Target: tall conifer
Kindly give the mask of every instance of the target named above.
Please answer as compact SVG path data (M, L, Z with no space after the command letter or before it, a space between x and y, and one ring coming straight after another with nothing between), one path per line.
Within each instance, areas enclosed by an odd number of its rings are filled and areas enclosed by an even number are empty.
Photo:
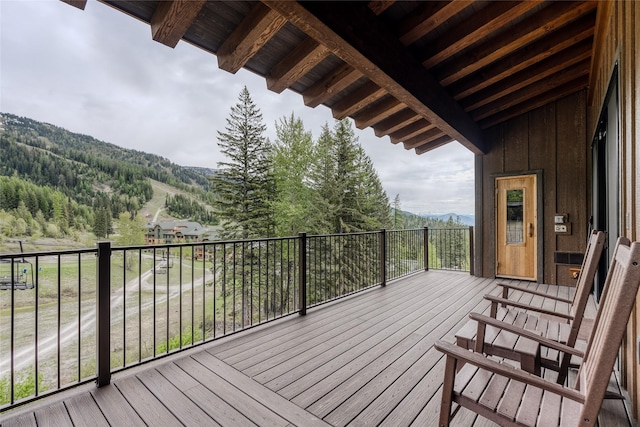
M266 128L259 110L252 100L248 90L245 86L239 96L238 103L232 107L224 132L218 130L218 146L227 159L218 163L218 173L213 180L213 187L217 197L215 204L216 212L221 221L222 238L246 238L267 237L273 234L273 216L271 210L271 201L275 193L270 154L271 146L269 141L264 135Z
M313 142L311 133L305 130L302 120L292 114L288 117L283 117L276 125L276 131L277 139L274 145L273 160L277 192L277 198L274 204L277 231L278 235L287 236L293 235L301 231L309 231L311 204L311 191L308 186L309 178L309 170L313 156Z

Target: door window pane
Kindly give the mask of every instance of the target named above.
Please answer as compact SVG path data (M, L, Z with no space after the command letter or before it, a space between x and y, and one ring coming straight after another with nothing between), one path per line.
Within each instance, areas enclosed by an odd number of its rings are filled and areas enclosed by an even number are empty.
M507 231L506 235L507 237L507 244L522 244L524 240L523 214L524 210L523 201L524 189L517 189L515 190L507 190L506 192L507 204L506 202L507 210L506 220Z

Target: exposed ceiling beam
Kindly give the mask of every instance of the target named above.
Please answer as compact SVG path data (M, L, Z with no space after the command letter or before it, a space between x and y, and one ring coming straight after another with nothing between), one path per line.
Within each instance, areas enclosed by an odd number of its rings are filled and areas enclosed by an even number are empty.
M505 110L484 120L480 121L480 125L482 129L486 129L518 116L526 113L536 108L540 107L574 93L587 87L588 81L588 76L584 75L573 81L551 90Z
M403 141L418 135L423 132L427 130L434 129L434 126L424 119L421 119L417 121L394 132L389 135L390 139L393 144L396 144Z
M427 68L431 68L467 48L484 39L497 29L507 25L538 5L543 0L532 0L522 2L500 1L491 3L476 13L462 25L457 26L430 44L422 64Z
M590 71L589 89L587 99L587 105L592 105L596 80L598 75L597 71L604 56L599 53L604 51L603 44L607 37L606 31L607 31L612 9L613 2L607 1L598 1L594 34L594 38L592 59Z
M454 99L459 100L479 91L503 79L567 48L579 41L586 39L593 35L593 14L588 14L559 32L555 32L549 36L537 41L506 58L490 65L480 72L453 84L447 88L454 94Z
M421 3L419 8L402 22L399 25L398 31L401 42L405 45L409 45L420 39L428 34L447 20L473 3L473 1L465 0L455 0L450 2L440 1L429 1Z
M82 10L84 10L87 2L87 0L60 0L63 2Z
M160 1L152 17L151 22L152 39L172 48L174 48L186 32L202 9L206 2L205 0L175 0L171 1Z
M423 118L410 109L406 108L373 126L375 135L381 137L392 133Z
M439 83L415 59L384 24L378 21L366 5L358 2L303 2L265 0L266 4L284 16L294 25L329 48L333 53L347 63L352 65L398 100L477 154L485 153L485 148L481 131L477 125L449 95Z
M544 60L524 70L513 74L497 83L486 88L460 101L460 103L466 111L474 110L500 98L532 84L545 78L560 72L575 64L590 58L591 54L592 39L587 39Z
M558 87L573 81L582 76L586 76L589 71L589 61L585 60L566 69L549 78L543 80L511 93L495 101L475 110L471 113L475 120L479 121L525 101L538 95L553 90L553 88ZM574 91L582 90L582 87L576 87Z
M420 134L406 140L403 143L404 148L408 150L412 149L445 136L442 131L436 128L432 128Z
M445 135L445 136L439 138L433 141L431 141L425 144L415 148L416 154L420 155L432 150L448 144L452 142L451 138Z
M354 116L354 119L357 129L363 129L381 121L395 113L401 111L406 106L396 99L390 96L388 96L379 102L366 109Z
M241 68L286 24L287 20L275 11L259 2L224 42L216 53L218 60L219 68L235 74Z
M346 96L331 106L332 112L335 119L341 120L363 109L379 99L386 95L386 91L371 81L369 81L352 93Z
M572 2L551 3L545 8L527 18L509 31L501 33L487 40L483 43L457 59L443 63L441 68L454 71L439 80L443 86L447 86L516 51L540 38L549 34L595 8L595 2L576 3ZM539 24L544 21L543 27Z
M373 0L371 1L370 1L368 6L369 8L374 14L379 15L385 11L395 3L395 0Z
M315 107L349 86L363 76L360 72L348 64L342 64L307 89L302 94L305 105L311 107Z
M326 47L321 45L311 38L307 38L292 51L289 53L277 64L273 68L266 77L268 89L278 93L289 87L296 81L319 63L331 53Z

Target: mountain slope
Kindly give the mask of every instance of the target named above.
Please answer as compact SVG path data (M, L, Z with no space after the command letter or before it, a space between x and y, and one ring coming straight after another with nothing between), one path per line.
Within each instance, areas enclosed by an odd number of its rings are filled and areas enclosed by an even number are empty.
M96 139L90 136L71 132L57 126L6 113L0 113L0 176L13 177L40 187L45 187L63 194L71 202L97 210L105 210L115 217L122 212L137 211L154 196L150 179L166 184L203 201L210 197L207 193L209 182L208 178L198 171L176 165L167 159L156 155L123 148ZM16 201L25 197L12 197L10 193L19 187L34 193L31 187L19 184L14 180L9 184L15 189L7 189L8 197L0 197L0 209L17 209ZM51 212L42 212L47 220L51 217ZM30 213L35 217L36 211Z

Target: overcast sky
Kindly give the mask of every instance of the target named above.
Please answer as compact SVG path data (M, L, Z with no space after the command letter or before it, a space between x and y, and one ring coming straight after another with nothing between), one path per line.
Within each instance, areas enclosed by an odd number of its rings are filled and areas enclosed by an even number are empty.
M323 124L328 123L332 128L334 122L329 109L321 105L313 109L305 106L301 96L288 90L278 95L268 90L264 79L242 69L235 76L217 68L217 58L181 40L174 50L152 40L150 26L102 4L89 0L84 12L57 0L0 0L0 111L54 124L74 132L86 134L116 145L161 155L180 165L214 167L222 158L217 145L217 130L223 129L231 107L236 103L242 87L246 85L254 101L261 110L270 140L275 140L275 122L283 116L293 113L301 119L316 139ZM355 130L360 143L374 163L390 201L399 193L402 209L416 213L447 213L472 214L474 208L473 173L473 154L456 141L421 156L389 142L389 137L377 138L371 129Z

